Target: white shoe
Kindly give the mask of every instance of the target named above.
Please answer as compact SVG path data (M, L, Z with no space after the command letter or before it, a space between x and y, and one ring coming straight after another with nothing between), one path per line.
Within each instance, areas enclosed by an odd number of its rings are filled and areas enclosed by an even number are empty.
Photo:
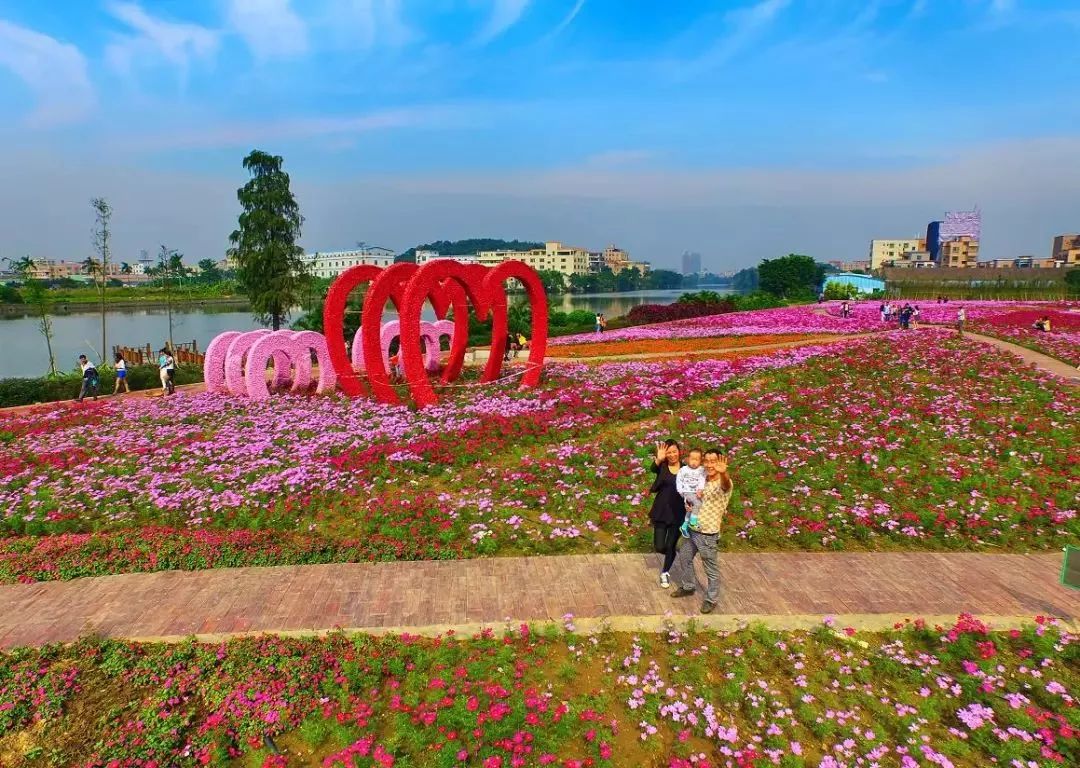
M669 574L665 572L660 574L660 580L659 578L661 588L666 589L670 587Z

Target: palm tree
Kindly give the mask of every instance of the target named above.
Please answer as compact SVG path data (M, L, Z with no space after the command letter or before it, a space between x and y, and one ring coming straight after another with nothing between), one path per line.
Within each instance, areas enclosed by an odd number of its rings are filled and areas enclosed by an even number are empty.
M128 275L132 273L132 269L130 264L126 262L122 262L120 270L122 274Z
M92 257L88 257L81 262L82 270L85 274L94 275L98 273L98 262Z
M11 271L19 276L23 280L28 280L36 264L29 255L26 255L20 259L15 260L7 256L2 260L7 263Z

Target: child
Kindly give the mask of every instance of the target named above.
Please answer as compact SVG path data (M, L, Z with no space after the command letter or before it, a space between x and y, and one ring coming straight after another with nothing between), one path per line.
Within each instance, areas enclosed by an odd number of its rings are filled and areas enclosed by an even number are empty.
M691 449L688 454L687 465L680 468L676 476L676 489L682 496L687 508L687 514L680 531L683 537L689 538L689 530L698 526L698 514L702 501L702 494L706 481L706 474L705 469L702 465L702 451L698 449Z

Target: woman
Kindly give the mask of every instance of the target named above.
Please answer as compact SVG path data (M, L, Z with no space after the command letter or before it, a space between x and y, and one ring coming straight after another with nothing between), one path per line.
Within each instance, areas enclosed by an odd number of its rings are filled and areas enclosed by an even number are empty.
M669 571L675 560L676 548L680 535L680 528L685 518L685 504L676 487L676 476L682 465L680 447L677 441L669 439L663 443L656 444L656 456L651 468L657 476L650 489L655 496L650 513L650 519L654 528L654 550L664 555L660 576L660 587L669 588Z
M125 393L130 392L126 376L126 362L120 353L116 353L114 357L114 365L116 377L114 387L114 395L118 394L122 388Z

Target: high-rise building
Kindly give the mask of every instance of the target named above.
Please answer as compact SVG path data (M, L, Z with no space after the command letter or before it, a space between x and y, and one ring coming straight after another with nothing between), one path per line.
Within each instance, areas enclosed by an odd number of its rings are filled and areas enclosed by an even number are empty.
M942 222L932 222L928 228L927 249L939 267L974 267L978 259L979 247L981 236L981 212L976 209L971 211L948 212ZM932 228L935 236L932 243L931 232Z
M1058 266L1073 266L1080 265L1080 234L1066 234L1055 237L1053 241L1051 257L1058 263Z
M701 253L685 251L682 255L682 274L689 275L700 274L701 270Z

